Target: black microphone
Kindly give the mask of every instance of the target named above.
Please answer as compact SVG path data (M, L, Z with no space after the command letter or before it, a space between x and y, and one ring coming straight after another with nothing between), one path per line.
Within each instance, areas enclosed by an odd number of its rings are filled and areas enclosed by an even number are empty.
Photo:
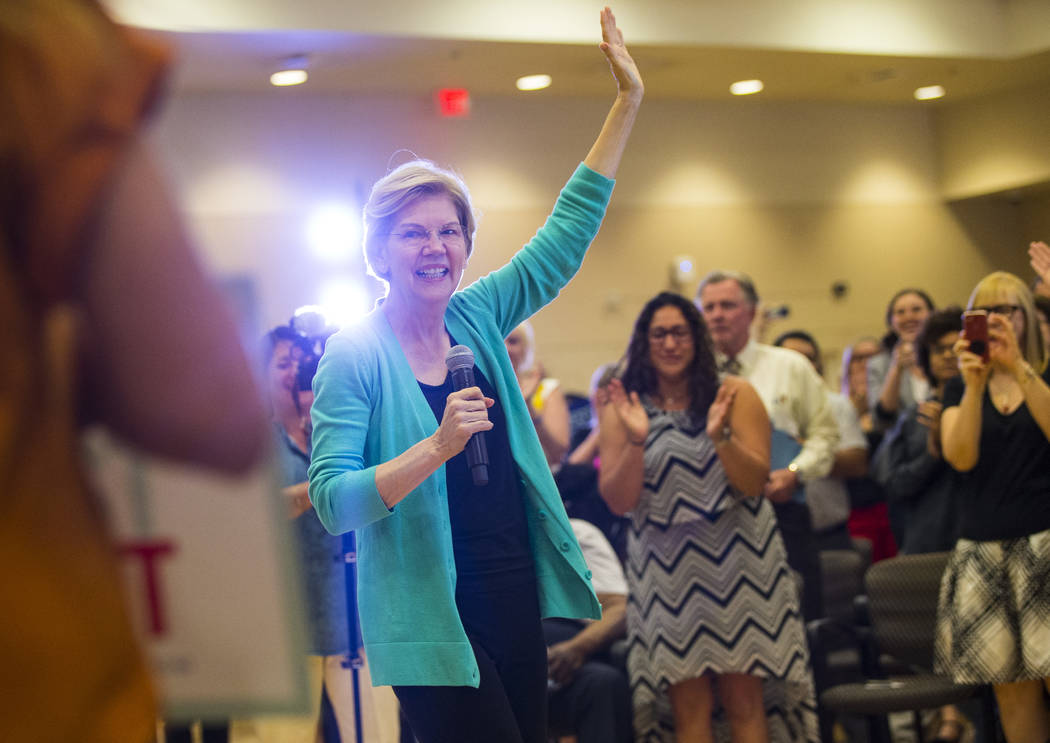
M469 348L463 345L456 345L446 354L445 363L451 375L454 390L458 391L475 385L473 372L474 362L474 354ZM483 486L488 484L488 456L483 432L479 431L473 434L468 440L465 448L468 465L472 473L473 481L476 486Z

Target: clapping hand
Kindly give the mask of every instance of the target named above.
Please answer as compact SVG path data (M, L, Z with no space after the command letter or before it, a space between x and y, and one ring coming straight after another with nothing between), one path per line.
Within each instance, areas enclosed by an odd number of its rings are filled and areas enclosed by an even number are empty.
M905 370L910 369L916 365L917 359L914 344L910 342L901 340L894 346L893 353L893 359L900 368Z
M625 430L626 434L631 441L642 442L648 434L649 426L648 416L636 392L627 393L620 379L614 379L596 393L596 400L600 409L609 404L615 412Z
M725 433L729 426L730 416L733 402L736 393L735 388L731 388L724 382L719 388L715 400L708 409L706 430L708 436L716 445L722 443L726 437Z

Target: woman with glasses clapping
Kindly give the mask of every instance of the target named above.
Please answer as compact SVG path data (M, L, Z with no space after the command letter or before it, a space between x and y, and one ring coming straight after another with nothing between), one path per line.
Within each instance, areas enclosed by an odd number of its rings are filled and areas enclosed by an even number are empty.
M578 269L604 215L615 175L643 95L643 83L609 8L601 11L602 50L611 67L619 91L596 142L563 190L546 224L506 265L460 291L459 284L474 245L475 219L465 185L456 175L421 160L400 166L376 183L364 211L365 253L370 271L387 283L387 297L365 320L330 337L315 380L313 456L309 472L310 497L323 524L334 533L356 530L358 541L358 599L361 628L374 684L392 685L418 741L496 741L541 743L546 740L547 661L540 616L599 617L600 611L580 549L570 527L503 341L513 328L556 297ZM451 349L459 344L472 350L474 385L456 391L445 363ZM488 484L473 479L463 449L472 435L484 434L488 456Z
M940 595L936 654L938 669L961 683L992 683L1007 743L1047 740L1050 736L1050 718L1042 698L1050 673L1050 511L1050 393L1047 351L1038 328L1031 291L1016 275L998 271L982 279L970 297L969 310L983 310L987 316L987 338L977 337L978 327L967 325L955 345L961 376L946 383L941 420L941 447L945 460L962 474L958 491L961 537L956 543L943 578Z
M770 422L760 398L748 382L730 375L719 385L712 345L704 320L693 303L676 294L662 293L648 302L637 319L627 351L623 379L613 379L599 397L600 492L614 513L631 515L627 544L629 670L637 741L675 740L679 743L713 740L813 742L818 739L814 699L798 593L771 503L762 495L770 468ZM664 719L669 701L671 719Z

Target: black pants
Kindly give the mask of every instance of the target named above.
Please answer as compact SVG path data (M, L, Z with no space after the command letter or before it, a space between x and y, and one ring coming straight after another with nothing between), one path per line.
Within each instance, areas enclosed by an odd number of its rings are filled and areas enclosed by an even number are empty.
M457 605L480 670L480 687L456 686L397 686L393 688L418 743L545 743L547 726L546 716L547 664L535 584L493 592L457 591Z
M801 606L803 617L807 622L824 616L822 582L821 571L817 547L812 528L808 506L801 503L790 501L783 503L774 503L774 509L787 553L787 559L790 567L802 575L803 589Z
M567 684L548 693L548 708L550 731L559 734L574 734L579 743L631 743L633 736L630 690L625 668L610 661L608 655L599 653L587 660ZM543 622L546 643L551 645L568 640L581 630L579 623L570 620L548 619Z

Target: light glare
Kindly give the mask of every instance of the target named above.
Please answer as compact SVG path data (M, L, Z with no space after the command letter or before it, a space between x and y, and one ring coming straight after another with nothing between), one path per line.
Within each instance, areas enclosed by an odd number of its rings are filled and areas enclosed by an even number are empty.
M319 304L324 315L332 325L340 328L354 324L362 319L371 309L370 299L358 281L346 278L337 278L325 282L321 285L319 293Z
M914 98L917 100L930 100L940 98L944 96L946 91L942 85L933 85L917 88L914 93Z
M271 75L270 80L272 85L281 87L298 85L306 82L308 77L306 69L290 69L276 72Z
M516 82L516 86L519 90L526 91L533 91L547 88L551 85L552 79L550 75L544 74L536 74L520 77Z
M748 95L758 93L764 89L764 85L762 81L757 79L735 81L730 87L730 92L734 95Z
M351 258L356 244L359 240L359 224L355 213L346 204L332 203L322 205L316 208L309 218L307 225L307 236L312 252L317 258L330 263L345 262Z

